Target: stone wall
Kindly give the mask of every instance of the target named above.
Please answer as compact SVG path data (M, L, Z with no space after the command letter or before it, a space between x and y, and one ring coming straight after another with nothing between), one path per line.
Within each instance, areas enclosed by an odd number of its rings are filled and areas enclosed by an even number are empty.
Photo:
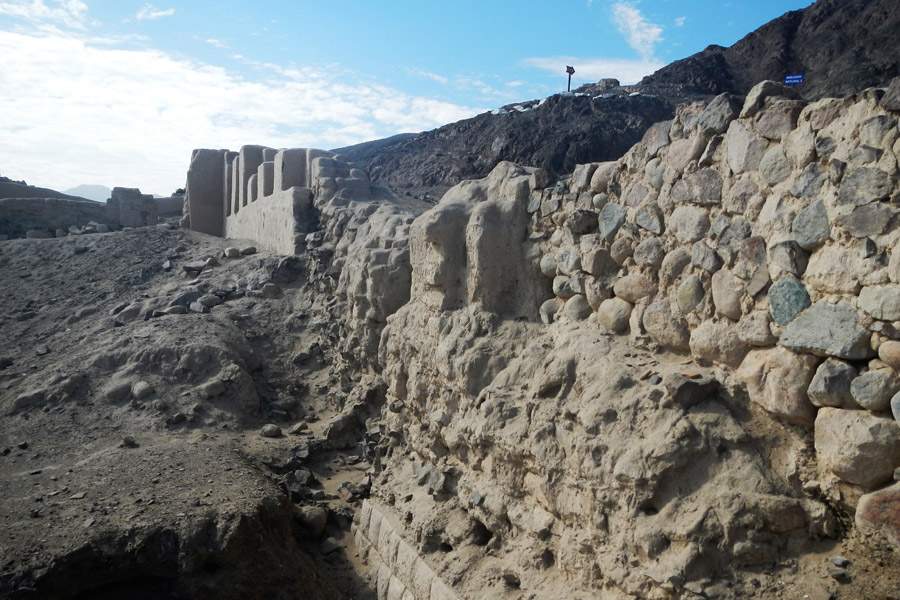
M551 186L537 171L502 165L483 181L462 183L410 226L411 300L388 317L378 346L378 364L389 392L383 420L393 442L383 449L384 483L373 491L386 505L407 503L404 538L417 540L420 553L447 547L440 560L460 597L483 597L496 582L497 556L515 587L540 595L549 568L563 574L569 585L619 598L713 594L711 580L722 576L747 591L757 584L739 574L802 552L817 538L841 536L841 521L900 540L900 530L888 507L900 501L898 486L886 488L900 462L900 267L898 211L900 83L848 97L807 103L779 84L763 81L745 98L721 96L708 103L681 107L674 120L657 124L619 161L578 166L572 176ZM477 522L480 526L453 531L449 522Z
M174 196L158 198L154 198L154 201L157 207L157 211L160 217L179 217L183 214L184 200L184 195L174 195Z
M106 204L85 200L73 200L57 198L0 198L0 235L5 235L9 238L24 237L31 231L31 237L51 237L82 232L90 223L102 225L101 230L105 228L134 227L156 224L158 220L158 209L151 196L143 195L137 189L113 188L111 197ZM97 231L96 226L91 226L91 231Z
M372 578L379 600L455 600L457 597L446 583L438 577L417 550L404 540L402 527L385 507L366 499L361 508L359 522L356 526L355 539L362 560L371 567Z
M722 95L705 107L685 107L674 121L657 124L621 161L578 166L567 193L544 192L531 206L533 228L550 242L541 262L541 270L551 282L556 296L541 305L542 318L590 319L644 347L659 347L733 367L752 400L782 422L816 427L816 436L837 435L842 445L864 444L863 439L845 439L835 432L859 418L884 432L878 443L894 447L900 432L889 412L891 399L900 389L897 331L900 318L900 252L893 252L898 240L898 108L882 90L871 90L854 97L806 103L777 83L757 84L744 102ZM892 450L877 473L850 475L839 457L819 452L823 468L845 481L870 487L891 479L897 461Z

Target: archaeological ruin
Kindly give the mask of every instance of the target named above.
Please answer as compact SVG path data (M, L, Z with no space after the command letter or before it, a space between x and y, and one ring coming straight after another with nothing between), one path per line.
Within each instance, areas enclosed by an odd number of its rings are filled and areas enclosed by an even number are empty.
M341 334L335 339L349 367L373 377L384 407L376 421L390 435L374 464L375 483L356 524L357 540L380 598L428 599L501 597L512 588L532 591L533 597L712 597L716 576L761 568L821 541L861 532L897 544L900 489L893 481L900 462L900 277L898 190L900 80L889 88L809 102L777 82L761 82L744 98L727 95L680 107L675 119L651 126L642 141L617 161L579 165L571 176L552 182L545 171L501 162L485 179L460 183L430 210L371 183L364 172L329 152L244 146L239 152L197 150L191 160L185 223L199 232L254 240L275 252L315 256L322 284L342 298ZM750 576L731 580L741 594L754 588Z

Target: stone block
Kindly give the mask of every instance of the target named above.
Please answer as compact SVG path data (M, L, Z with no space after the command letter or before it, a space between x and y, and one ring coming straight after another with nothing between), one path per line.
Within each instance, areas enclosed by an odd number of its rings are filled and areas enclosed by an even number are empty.
M649 237L635 247L633 257L636 263L641 266L656 268L660 267L666 255L663 240L659 237Z
M892 284L884 285L868 286L861 289L858 299L858 307L876 319L891 321L900 320L900 286Z
M642 298L655 294L657 290L657 285L645 275L638 273L632 273L617 280L613 287L614 294L629 303L633 304Z
M851 383L857 375L857 370L851 365L843 361L833 358L828 358L818 367L807 390L808 397L813 404L818 407L835 407L853 409L859 408L851 393Z
M611 298L602 302L597 310L597 317L598 323L610 331L621 334L628 330L630 318L633 306L621 298Z
M856 526L863 532L881 535L890 543L900 549L900 483L895 483L887 488L863 495L859 501L855 515Z
M620 167L616 161L609 161L598 164L594 171L590 181L590 190L596 193L603 193L607 191L608 185Z
M709 136L716 134L724 133L731 121L737 117L741 108L741 104L739 99L729 94L725 93L715 97L706 107L699 116L697 124L702 135Z
M883 368L865 372L853 379L850 386L850 392L857 405L871 411L880 412L889 410L892 397L900 390L900 380L892 368Z
M701 281L696 275L688 275L679 285L676 291L676 300L680 310L685 314L689 313L695 309L703 299L705 295L705 291Z
M892 181L887 172L875 167L858 167L845 175L841 181L837 204L849 204L860 206L872 202L886 199L892 190Z
M796 127L798 118L805 104L804 101L780 100L766 107L757 120L755 126L757 133L763 137L772 140L778 140L791 131Z
M690 206L678 206L672 213L669 219L668 230L674 234L679 243L693 243L703 238L708 230L710 225L707 211L698 207Z
M649 336L658 344L664 348L677 351L688 351L690 336L686 321L673 315L668 300L663 299L652 303L646 308L642 316L642 323Z
M780 325L787 325L799 314L811 305L810 297L803 283L792 275L786 274L769 288L768 296L772 318Z
M853 410L826 407L819 409L815 424L815 449L820 469L830 472L844 481L867 488L872 488L890 480L896 467L900 462L900 427L893 418L878 416L863 410Z
M736 174L757 170L768 145L767 141L748 129L739 121L735 120L730 123L725 140L727 162L732 171Z
M775 146L767 151L762 158L760 162L759 169L761 177L768 185L773 186L785 180L791 173L791 166L788 162L786 157L780 146Z
M857 238L871 237L885 233L892 225L897 211L882 202L875 202L854 208L851 213L836 218L836 225L845 228L850 235Z
M593 312L585 296L578 293L567 300L563 308L563 314L573 321L580 321L586 319Z
M447 584L438 577L435 577L432 583L432 586L430 594L430 600L457 600L457 596Z
M199 149L194 151L187 175L186 194L186 202L189 208L191 229L212 235L224 236L224 214L223 209L225 194L224 186L225 178L225 150L213 150Z
M390 568L388 565L382 562L375 573L375 589L378 600L383 600L386 598L392 575Z
M869 345L870 333L859 324L859 316L853 307L843 302L832 305L825 301L819 301L803 312L787 325L780 339L781 345L798 352L806 352L826 357L830 356L851 360L858 360L872 357L875 353Z
M718 172L710 168L705 168L685 176L674 184L670 194L672 199L677 202L691 203L701 205L716 205L721 203L723 181Z
M735 326L726 320L706 320L692 331L689 342L691 353L698 357L725 364L734 368L740 366L750 347L738 337Z
M419 559L416 550L401 539L397 552L397 558L393 565L393 572L404 584L408 586L412 584L416 564Z
M399 534L395 531L392 530L386 546L383 546L379 549L382 555L383 559L391 565L395 564L397 560L398 550L400 545L403 541Z
M812 251L826 241L830 236L831 231L828 217L823 200L818 199L804 209L793 219L792 228L796 241L800 247L808 251Z
M742 314L741 301L745 288L744 282L727 269L723 269L714 273L711 279L711 290L714 306L719 313L735 321L739 320Z
M774 345L777 341L770 329L771 318L768 313L761 311L754 311L742 317L736 326L737 335L744 342L752 346L762 347Z
M414 566L410 588L417 599L422 598L429 598L430 596L434 578L434 574L422 558L416 561Z
M625 222L627 212L625 207L614 203L607 203L601 210L598 217L599 223L599 232L603 239L612 240L619 229Z
M807 389L813 377L818 360L813 356L806 354L796 354L784 348L777 347L761 350L752 350L747 354L736 373L738 379L745 384L751 400L758 404L775 417L788 423L808 426L813 424L816 414L816 410L807 397Z
M246 145L241 147L239 155L239 198L240 206L246 206L250 202L251 192L250 179L256 176L260 165L264 162L264 153L265 147L254 145Z
M258 197L267 197L272 195L274 190L274 162L268 161L263 163L258 167L257 175Z
M800 96L797 91L785 86L777 81L766 80L755 84L748 93L745 99L740 115L741 118L748 118L753 116L762 109L766 104L766 99L772 97L782 97L785 99L796 99Z
M403 600L403 597L407 590L406 587L400 579L395 576L392 576L389 581L385 596L383 600Z
M370 519L369 529L367 533L367 536L372 543L377 547L382 523L382 515L380 511L373 506L373 508Z

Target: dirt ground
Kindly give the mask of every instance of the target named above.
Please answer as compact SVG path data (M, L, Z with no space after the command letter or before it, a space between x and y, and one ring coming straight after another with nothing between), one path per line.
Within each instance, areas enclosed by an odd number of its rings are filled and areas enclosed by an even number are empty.
M329 373L327 348L299 367L291 362L300 347L326 348L322 327L327 294L309 298L294 278L305 265L284 263L261 252L228 260L221 255L226 246L245 248L252 245L162 226L115 233L46 240L17 240L0 243L0 414L0 597L33 598L120 597L126 593L148 598L221 597L224 580L235 597L372 598L363 566L356 564L349 527L358 498L341 499L340 485L362 481L369 464L352 439L323 442L330 420L341 411L341 388ZM232 288L210 312L160 313L182 290ZM288 469L278 460L302 453L293 466L313 473L307 496L291 504L280 481ZM327 517L326 527L312 526L298 513L301 506L319 507ZM218 265L198 271L184 271L184 265L214 256ZM260 288L266 280L281 280L276 297L263 297ZM140 380L152 384L152 393L138 400L130 390ZM224 383L225 391L210 396L202 386L216 379ZM277 424L284 432L278 437L261 437L264 424ZM266 523L272 530L248 534L242 523Z

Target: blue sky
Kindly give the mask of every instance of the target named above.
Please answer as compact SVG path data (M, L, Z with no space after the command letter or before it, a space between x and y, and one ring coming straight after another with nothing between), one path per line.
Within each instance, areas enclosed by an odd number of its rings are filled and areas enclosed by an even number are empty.
M510 103L544 97L566 89L565 65L574 65L573 86L611 76L631 84L664 65L715 44L729 46L754 29L788 11L808 7L810 0L765 0L716 3L696 0L574 0L505 2L458 0L452 2L370 1L293 1L235 2L231 0L151 3L125 0L0 0L0 171L2 175L61 190L84 183L141 188L146 193L167 194L183 184L192 148L234 148L253 143L281 147L337 147L405 132L424 131Z

